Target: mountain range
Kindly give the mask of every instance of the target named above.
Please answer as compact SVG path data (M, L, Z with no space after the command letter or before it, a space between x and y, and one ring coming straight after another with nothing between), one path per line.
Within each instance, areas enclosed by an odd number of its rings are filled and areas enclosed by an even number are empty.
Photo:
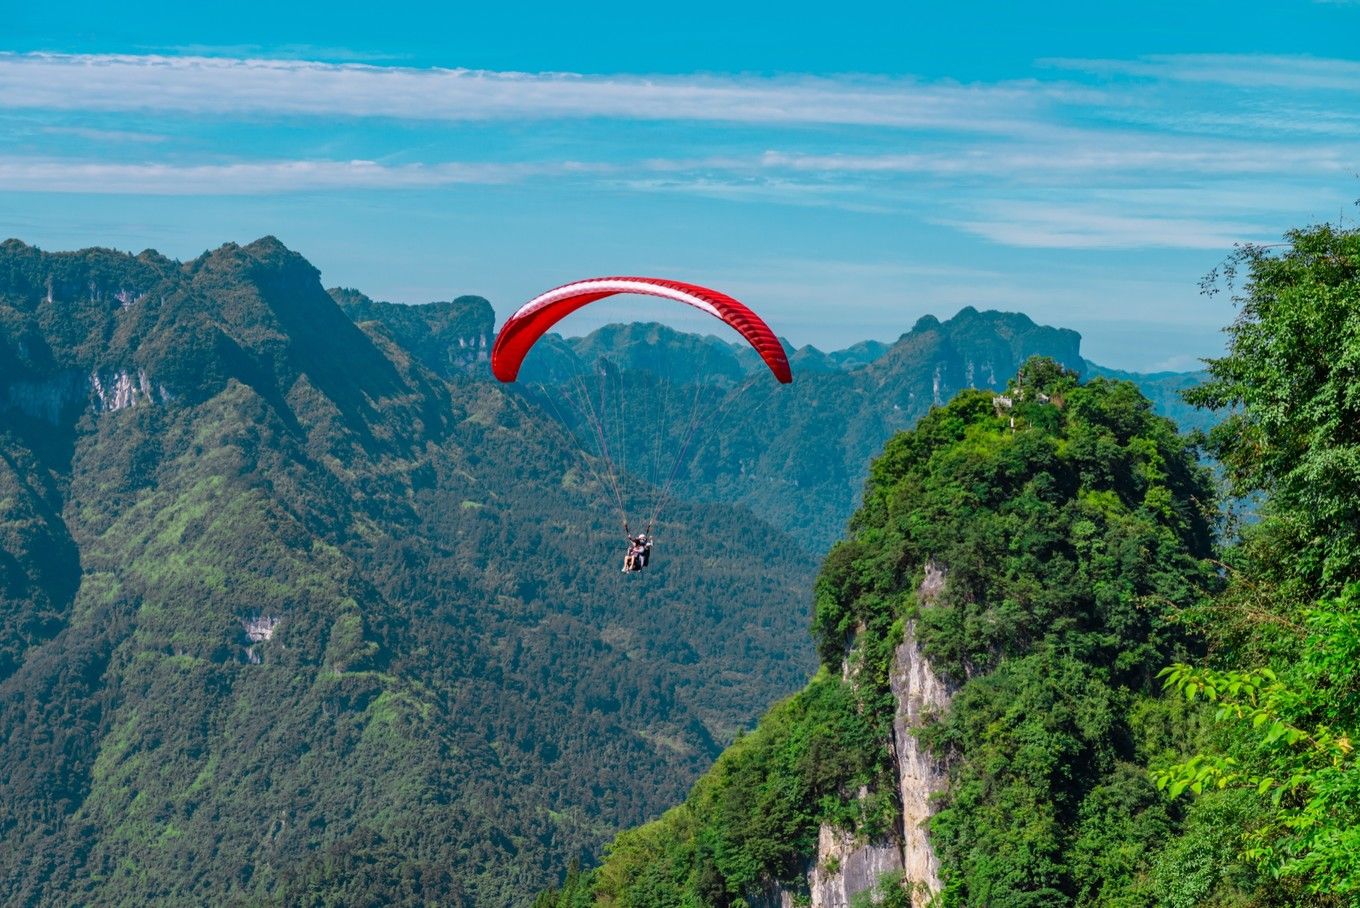
M684 456L676 477L679 497L691 500L738 502L788 533L814 554L824 553L840 535L858 503L870 461L889 438L968 387L1000 389L1029 356L1047 356L1082 376L1125 379L1137 385L1159 411L1187 429L1209 429L1212 416L1183 402L1178 393L1200 381L1202 373L1133 373L1105 368L1082 358L1078 332L1037 325L1027 315L965 308L946 321L925 315L893 344L867 340L833 353L785 344L797 380L789 389L778 388L751 347L712 336L683 333L656 323L615 324L578 337L546 336L527 356L519 382L544 411L573 431L586 455L604 456L597 432L603 432L612 456L655 485L664 484L677 456ZM374 303L350 290L332 290L348 311L376 313L408 348L427 344L445 315L433 308L431 322L408 326L412 307ZM489 303L472 299L489 328L493 318ZM704 425L686 445L691 413ZM616 412L624 394L637 403L623 413ZM453 337L436 347L452 351Z
M997 388L1036 353L1084 371L1076 332L1038 326L1022 315L965 310L946 322L924 317L895 343L792 352L797 383L774 389L740 347L651 325L611 326L582 338L548 338L529 359L520 387L498 386L485 369L495 318L489 302L472 296L415 307L376 302L353 290L324 290L317 269L270 237L242 247L231 243L188 262L97 249L50 254L13 239L0 245L0 789L0 900L8 904L353 904L360 896L386 904L516 905L621 829L672 805L727 743L771 702L801 686L817 661L807 630L815 565L856 508L870 461L887 439L969 385ZM629 395L612 431L624 506L643 513L677 459L673 499L658 521L658 558L643 577L621 575L622 534L571 378L586 376ZM695 402L717 409L692 446L684 443ZM1188 377L1157 376L1139 381L1169 389Z

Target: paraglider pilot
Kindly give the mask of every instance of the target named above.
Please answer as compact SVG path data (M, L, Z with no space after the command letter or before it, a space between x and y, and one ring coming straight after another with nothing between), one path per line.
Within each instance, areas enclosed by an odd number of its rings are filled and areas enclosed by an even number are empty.
M649 563L652 542L644 531L636 536L628 535L629 545L624 562L623 573L640 572Z

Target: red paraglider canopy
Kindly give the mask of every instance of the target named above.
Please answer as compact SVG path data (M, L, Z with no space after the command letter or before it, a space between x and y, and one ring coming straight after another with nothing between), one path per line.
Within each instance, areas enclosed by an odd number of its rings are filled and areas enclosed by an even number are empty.
M516 380L524 357L541 336L565 316L590 303L606 297L625 293L655 296L682 302L713 315L737 330L758 353L781 383L791 383L792 377L786 354L780 342L766 323L742 303L718 291L689 283L644 277L604 277L574 282L546 292L526 303L507 320L500 330L492 350L491 363L493 373L502 383Z

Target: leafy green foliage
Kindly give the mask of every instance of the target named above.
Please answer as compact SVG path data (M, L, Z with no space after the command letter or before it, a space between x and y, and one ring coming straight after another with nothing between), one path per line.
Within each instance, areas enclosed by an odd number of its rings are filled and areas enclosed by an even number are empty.
M1162 672L1166 686L1206 705L1219 730L1181 759L1159 766L1156 779L1172 796L1193 797L1191 814L1231 797L1243 835L1232 842L1232 860L1260 874L1253 891L1268 904L1360 905L1360 773L1352 749L1360 720L1356 696L1360 633L1355 482L1360 363L1360 232L1321 226L1289 232L1282 247L1243 247L1209 282L1225 277L1240 307L1227 355L1210 363L1211 380L1186 396L1194 402L1229 414L1209 438L1235 494L1257 493L1262 516L1225 556L1230 584L1198 623L1213 630L1218 653L1207 663L1178 663Z
M1229 330L1231 347L1227 356L1209 361L1210 381L1186 396L1194 404L1230 412L1211 438L1211 450L1224 465L1236 495L1268 492L1270 528L1301 544L1294 559L1279 561L1278 569L1315 583L1326 583L1332 592L1360 570L1360 497L1354 493L1360 478L1360 291L1360 233L1325 226L1288 233L1285 249L1246 246L1226 265L1230 279L1245 270L1246 282L1236 297L1240 314Z
M1299 879L1308 892L1349 904L1360 898L1360 768L1353 745L1360 726L1360 586L1352 585L1340 597L1320 604L1304 613L1309 632L1298 658L1279 675L1267 666L1244 671L1173 666L1163 672L1167 686L1193 700L1200 697L1215 705L1215 718L1236 731L1235 745L1227 752L1202 752L1159 773L1156 780L1173 798L1187 791L1198 794L1208 789L1244 788L1269 801L1248 837L1245 857L1271 876Z
M1104 367L1087 360L1082 375L1087 380L1099 377L1132 382L1151 403L1157 413L1170 419L1184 432L1202 431L1208 433L1220 420L1219 415L1190 403L1184 398L1186 392L1204 383L1210 377L1207 371L1136 373Z

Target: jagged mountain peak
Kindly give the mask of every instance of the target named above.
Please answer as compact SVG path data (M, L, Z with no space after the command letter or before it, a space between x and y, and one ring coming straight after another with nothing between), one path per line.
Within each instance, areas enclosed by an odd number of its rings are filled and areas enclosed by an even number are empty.
M319 394L338 415L338 423L369 443L375 438L401 438L442 421L432 413L405 412L418 399L438 401L443 393L402 355L387 352L346 313L322 286L317 268L272 236L244 245L229 242L181 265L151 250L136 256L104 248L51 254L15 241L0 246L0 350L13 353L0 361L0 407L12 407L48 423L68 424L88 408L96 412L175 402L191 404L209 400L235 382L252 389L291 425L297 426L290 394Z
M931 315L921 316L912 329L887 348L869 367L882 383L891 384L904 375L918 376L924 358L936 359L938 367L932 392L936 403L941 403L954 391L964 387L996 387L1027 358L1034 355L1048 356L1079 373L1085 368L1080 352L1081 337L1077 331L1036 324L1027 314L993 310L980 310L967 306L943 322Z

